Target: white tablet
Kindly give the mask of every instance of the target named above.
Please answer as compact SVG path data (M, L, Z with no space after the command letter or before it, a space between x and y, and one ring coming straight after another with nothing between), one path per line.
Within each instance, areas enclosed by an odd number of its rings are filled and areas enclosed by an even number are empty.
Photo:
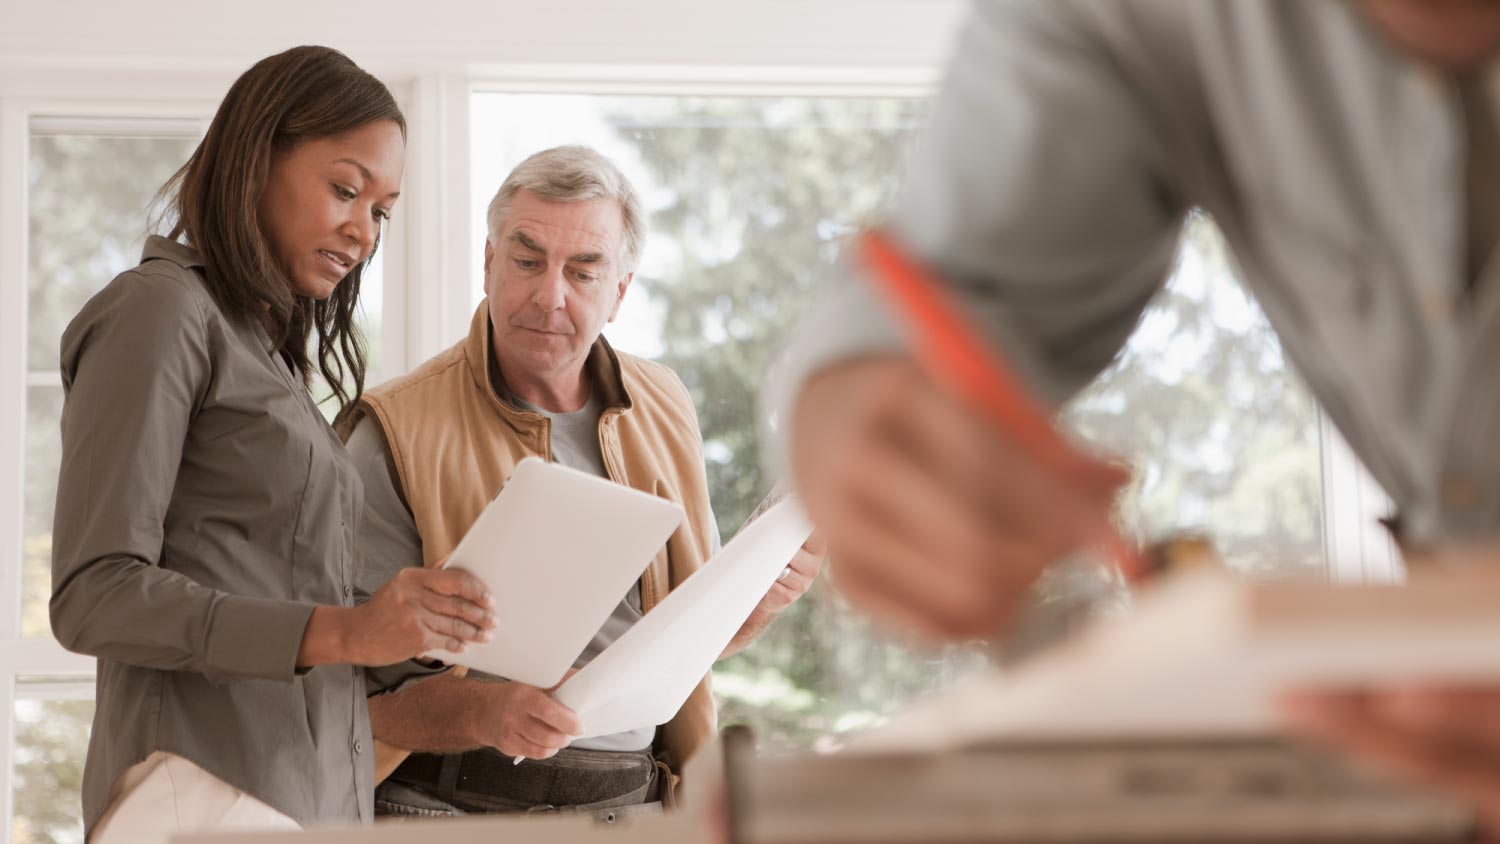
M445 566L469 571L483 581L495 596L497 625L492 644L470 645L463 654L435 650L427 656L543 688L557 684L685 517L678 504L580 471L532 458L522 460L495 499L488 505L449 557Z

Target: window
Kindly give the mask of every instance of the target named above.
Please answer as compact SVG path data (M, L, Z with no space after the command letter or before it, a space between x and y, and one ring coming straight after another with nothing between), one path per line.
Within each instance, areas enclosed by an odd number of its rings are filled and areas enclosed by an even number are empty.
M509 170L532 152L563 143L588 143L615 161L640 191L651 215L651 238L619 319L605 330L616 348L664 361L682 376L698 403L713 499L723 536L730 536L766 490L754 435L754 397L773 357L852 231L877 217L897 186L906 152L926 110L925 100L900 98L604 96L478 93L472 98L471 238L476 256L469 293L475 305L483 296L479 262L488 202ZM1186 227L1173 277L1114 366L1067 409L1066 418L1080 433L1136 464L1136 479L1121 508L1129 529L1148 538L1185 526L1208 530L1234 565L1271 577L1325 565L1319 419L1315 405L1286 362L1263 315L1238 285L1222 239L1206 217L1194 214ZM837 746L843 733L878 722L904 702L980 665L981 654L961 648L937 655L910 650L872 630L821 583L753 646L717 667L715 682L723 720L753 723L764 747Z

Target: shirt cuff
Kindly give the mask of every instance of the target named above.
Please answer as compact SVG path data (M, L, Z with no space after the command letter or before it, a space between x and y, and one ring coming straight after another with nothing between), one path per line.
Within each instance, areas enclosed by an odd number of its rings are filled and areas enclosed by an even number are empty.
M315 604L235 595L226 595L215 604L207 636L204 673L211 681L218 682L236 678L258 678L290 682L297 674L296 659Z

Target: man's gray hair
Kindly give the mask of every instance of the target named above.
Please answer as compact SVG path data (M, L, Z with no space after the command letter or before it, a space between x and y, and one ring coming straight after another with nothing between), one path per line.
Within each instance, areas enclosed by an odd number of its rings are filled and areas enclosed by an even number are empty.
M621 210L623 233L620 260L622 274L635 271L644 246L646 227L641 201L635 189L612 162L590 147L578 145L565 145L534 153L514 168L504 181L489 205L487 215L488 236L491 244L499 248L499 235L516 194L524 189L544 200L560 202L579 202L605 198L616 200Z

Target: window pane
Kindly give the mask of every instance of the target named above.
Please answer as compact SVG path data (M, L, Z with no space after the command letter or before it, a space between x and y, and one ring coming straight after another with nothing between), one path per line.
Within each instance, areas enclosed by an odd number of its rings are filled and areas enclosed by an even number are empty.
M12 840L18 844L80 844L84 841L81 811L81 780L94 704L91 700L18 700L15 706L14 809Z
M1069 420L1091 440L1131 461L1136 474L1121 506L1123 521L1138 535L1154 539L1172 531L1192 530L1206 533L1232 568L1262 577L1324 573L1323 498L1317 406L1291 367L1262 312L1239 284L1222 236L1209 218L1194 214L1185 226L1176 269L1166 289L1155 300L1115 364L1070 406Z
M27 391L26 426L25 501L23 548L21 633L26 638L49 637L48 602L50 594L50 560L52 540L52 522L60 457L59 423L63 397L62 386L30 386Z
M63 329L89 297L120 272L137 264L148 227L148 208L158 188L189 158L197 139L42 134L31 137L29 173L28 360L31 371L56 371L58 364L58 345Z
M904 158L927 107L921 100L858 98L659 97L475 94L472 112L473 302L483 297L480 261L487 203L509 170L534 151L565 143L588 143L615 161L640 191L651 217L651 233L636 280L607 336L621 350L662 360L681 375L696 399L703 429L711 493L723 535L730 536L766 489L755 442L754 399L770 363L829 271L847 235L880 214L898 184ZM1321 566L1321 493L1315 407L1288 367L1258 308L1239 290L1223 243L1207 219L1193 218L1174 277L1114 366L1068 409L1067 419L1097 443L1135 462L1137 480L1120 507L1128 528L1150 538L1183 527L1206 528L1235 565L1272 573ZM723 721L750 721L769 748L834 744L849 729L868 726L910 698L949 681L982 662L976 652L920 653L876 635L820 583L749 649L715 668ZM1060 576L1048 588L1069 588Z
M391 373L389 377L382 374L382 339L384 303L384 274L383 269L385 252L382 246L372 258L361 279L359 318L367 349L367 369L366 386L372 386L399 373ZM387 227L382 238L390 237L390 231Z

